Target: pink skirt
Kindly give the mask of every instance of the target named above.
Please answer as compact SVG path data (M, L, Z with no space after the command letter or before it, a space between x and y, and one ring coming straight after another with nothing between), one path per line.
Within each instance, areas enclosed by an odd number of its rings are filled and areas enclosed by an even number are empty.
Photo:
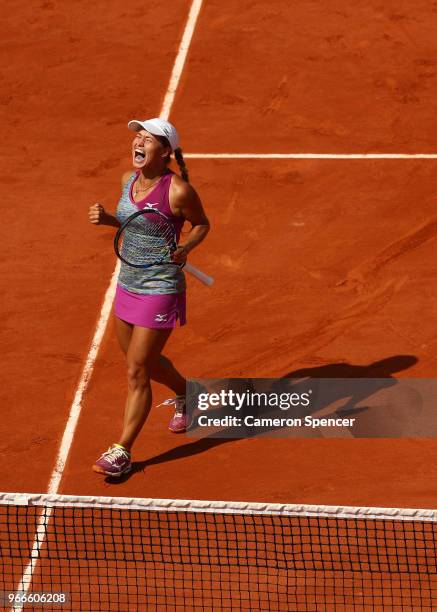
M140 294L129 292L117 284L114 306L115 316L120 319L128 323L142 327L153 328L172 328L176 327L178 319L181 326L186 323L186 296L185 292L169 294Z

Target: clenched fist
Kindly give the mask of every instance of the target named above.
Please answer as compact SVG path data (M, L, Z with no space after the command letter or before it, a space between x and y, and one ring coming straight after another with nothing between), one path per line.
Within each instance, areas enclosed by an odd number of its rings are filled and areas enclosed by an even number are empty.
M181 264L185 264L187 260L188 250L183 246L178 246L176 250L172 253L172 260L174 263Z
M90 206L89 213L89 219L92 224L100 224L104 223L104 219L106 215L106 214L105 210L101 204L97 203L95 204Z

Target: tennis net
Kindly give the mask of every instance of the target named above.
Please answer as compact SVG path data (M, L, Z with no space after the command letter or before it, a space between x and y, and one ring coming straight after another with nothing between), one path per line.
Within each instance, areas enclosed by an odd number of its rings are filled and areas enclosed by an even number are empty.
M436 570L437 512L429 510L410 510L199 501L77 497L58 495L22 495L0 494L0 588L4 609L44 610L51 607L65 610L130 612L137 610L272 610L297 611L348 610L432 610L437 608L437 577Z

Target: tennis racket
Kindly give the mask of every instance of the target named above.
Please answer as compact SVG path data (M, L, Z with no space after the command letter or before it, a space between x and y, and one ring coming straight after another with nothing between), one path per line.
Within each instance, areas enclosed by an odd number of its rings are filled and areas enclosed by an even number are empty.
M119 228L114 239L114 247L117 257L126 264L135 268L147 269L152 266L164 264L172 264L181 267L185 265L172 262L172 254L177 247L176 233L174 227L165 215L154 208L146 207L130 215ZM184 269L203 283L209 286L214 282L213 278L202 272L187 262Z

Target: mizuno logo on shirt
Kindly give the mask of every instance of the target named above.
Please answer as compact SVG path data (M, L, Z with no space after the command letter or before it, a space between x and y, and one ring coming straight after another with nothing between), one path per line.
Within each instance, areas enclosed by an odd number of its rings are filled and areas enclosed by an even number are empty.
M157 322L166 322L167 320L167 314L157 314L154 320Z

